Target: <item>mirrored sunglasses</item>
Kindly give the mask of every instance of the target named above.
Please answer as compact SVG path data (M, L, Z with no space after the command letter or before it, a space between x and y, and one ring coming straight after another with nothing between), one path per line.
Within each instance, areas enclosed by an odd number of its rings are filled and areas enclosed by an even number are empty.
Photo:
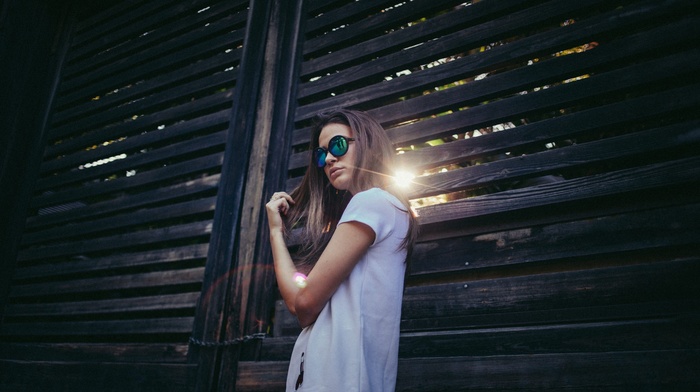
M331 138L328 145L327 149L323 147L319 147L314 150L314 158L316 163L319 168L325 167L326 163L326 158L329 151L334 157L340 157L346 154L349 146L349 142L356 140L353 138L348 138L344 136L340 135L336 135Z

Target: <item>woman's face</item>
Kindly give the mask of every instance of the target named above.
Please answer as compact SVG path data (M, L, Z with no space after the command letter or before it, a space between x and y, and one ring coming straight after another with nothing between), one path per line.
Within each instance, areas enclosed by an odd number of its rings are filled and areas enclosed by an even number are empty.
M322 168L333 187L339 190L348 190L355 170L355 143L350 141L348 145L348 149L346 153L339 157L335 157L328 151L326 155L326 165ZM343 124L331 123L322 128L319 138L319 146L328 149L328 144L332 137L339 135L349 138L353 137L351 129L347 126Z

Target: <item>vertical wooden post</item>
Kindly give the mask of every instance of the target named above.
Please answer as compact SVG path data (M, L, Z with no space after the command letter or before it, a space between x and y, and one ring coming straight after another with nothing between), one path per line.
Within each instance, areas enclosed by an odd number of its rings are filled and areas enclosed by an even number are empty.
M196 313L193 329L193 338L205 342L220 342L225 338L222 332L223 322L229 318L227 305L231 300L232 290L239 290L241 268L236 250L239 242L238 236L241 226L244 193L248 176L248 161L256 129L255 118L262 74L262 68L270 5L270 0L251 0L239 74L236 84L234 99L219 187L210 243L202 290ZM218 382L219 363L222 349L219 345L210 347L190 344L189 361L198 364L195 386L196 391L219 391Z
M236 272L231 301L227 303L226 338L233 339L254 334L269 332L274 299L274 273L271 263L264 204L273 192L284 188L294 125L294 93L300 65L301 45L299 37L301 29L303 0L290 1L275 1L271 8L263 68L263 76L256 117L256 132L250 156L248 175L242 212L239 248L237 253L239 267ZM241 345L223 350L220 370L219 391L234 391Z

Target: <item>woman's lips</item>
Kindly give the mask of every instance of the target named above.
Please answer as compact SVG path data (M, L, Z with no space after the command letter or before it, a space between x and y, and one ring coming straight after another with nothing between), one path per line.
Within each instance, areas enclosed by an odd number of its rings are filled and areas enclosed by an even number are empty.
M336 178L342 173L339 172L343 170L339 167L335 167L331 169L329 173L331 179L335 179Z

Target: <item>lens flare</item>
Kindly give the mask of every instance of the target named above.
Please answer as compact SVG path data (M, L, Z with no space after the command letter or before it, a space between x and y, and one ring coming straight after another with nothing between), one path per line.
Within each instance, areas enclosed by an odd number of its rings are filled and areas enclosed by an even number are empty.
M412 173L404 171L397 171L394 177L394 180L397 185L402 188L408 188L411 184L413 180L415 177Z
M294 274L293 278L296 285L300 288L304 288L307 284L306 279L308 278L303 274L298 272Z

